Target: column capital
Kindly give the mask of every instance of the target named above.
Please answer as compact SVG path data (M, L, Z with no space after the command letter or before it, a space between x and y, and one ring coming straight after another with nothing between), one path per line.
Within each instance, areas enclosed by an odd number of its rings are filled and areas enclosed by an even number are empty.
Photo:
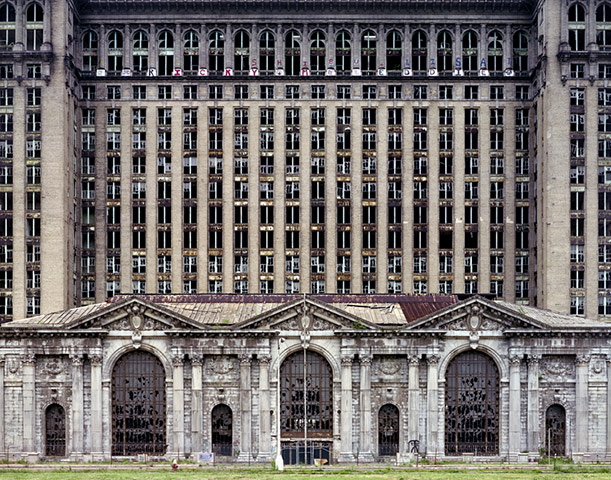
M609 355L606 355L606 362L609 364L611 364L611 354L607 354ZM3 359L1 360L0 361L2 362L5 360Z
M5 355L0 355L0 368L4 367L5 361L6 360Z
M542 358L542 354L530 354L529 356L528 354L527 362L529 366L538 366Z
M172 356L172 363L173 367L180 367L184 366L184 356L180 354L176 354Z
M31 353L27 353L23 355L22 355L21 359L23 364L35 364L36 360L36 355Z
M190 357L191 362L192 366L199 366L201 367L203 363L203 356L198 354L199 355L194 355Z
M522 359L522 355L514 354L509 357L510 365L513 366L519 366L521 363Z
M271 361L271 356L266 354L262 355L259 355L258 358L260 364L263 365L269 366L269 365Z
M359 355L359 361L360 365L370 367L372 363L373 359L373 355L371 354L362 354L364 355Z
M70 354L69 357L74 367L82 366L83 364L83 356L80 354Z
M250 354L239 354L238 357L240 364L246 366L247 364L249 367L252 361L252 355Z
M91 363L92 366L100 367L103 363L103 357L104 356L95 354L96 355L89 355L89 359Z
M347 366L351 366L353 362L353 355L349 354L351 355L342 355L341 358L341 363L342 367Z
M589 354L578 354L576 357L575 362L576 366L588 366L591 358Z
M426 361L429 366L434 366L438 365L440 358L440 356L435 354L431 355L427 355Z
M410 354L412 355L408 355L408 362L410 366L418 366L420 362L420 358L419 354Z

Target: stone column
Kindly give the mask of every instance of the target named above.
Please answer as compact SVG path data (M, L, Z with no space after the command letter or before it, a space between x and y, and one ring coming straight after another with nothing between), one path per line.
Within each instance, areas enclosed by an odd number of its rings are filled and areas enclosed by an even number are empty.
M427 428L426 451L428 457L437 457L438 453L438 407L438 371L439 355L427 355L427 363L428 367L427 372Z
M233 33L231 24L227 24L225 29L224 58L224 66L225 70L234 68L234 44Z
M191 418L192 440L192 452L197 453L202 451L202 420L203 394L202 357L198 355L191 359L192 369L192 403L191 410L192 414Z
M371 396L371 374L372 354L360 355L360 418L361 424L360 439L359 460L373 462L372 449L372 419Z
M420 408L419 404L420 400L419 383L419 366L420 360L419 355L410 355L408 358L409 363L408 376L408 437L406 441L419 440L419 416Z
M352 422L353 418L352 407L352 369L353 355L343 355L341 358L341 402L340 433L341 442L340 451L340 462L349 462L353 461L352 444Z
M184 364L183 355L175 355L172 360L173 364L173 445L176 450L175 454L179 457L185 453L184 444Z
M541 355L535 354L531 354L528 358L528 420L527 424L528 440L528 450L532 453L537 453L541 442L540 434L539 411L539 364L541 359Z
M100 355L90 355L91 371L91 451L94 461L98 461L103 460L103 446L102 397L102 367L103 357Z
M259 431L259 450L258 461L265 462L271 460L271 431L270 400L270 365L271 357L268 355L262 355L258 357L260 370L259 377L259 420L260 424Z
M50 46L52 35L52 29L51 14L52 16L51 7L51 2L43 2L43 44L46 44L46 48L50 50L51 44Z
M78 461L82 459L83 451L83 362L83 357L80 355L71 355L72 369L72 402L71 406L72 418L72 443L71 458Z
M29 456L35 456L35 379L35 366L36 360L34 354L26 354L23 358L23 452Z
M4 386L4 378L5 358L2 354L0 357L0 452L6 452L5 441L5 409Z
M111 384L110 380L103 380L102 383L102 436L103 454L105 460L111 458Z
M237 461L250 461L251 457L251 368L251 354L239 355L240 363L240 444L239 448L240 453Z
M510 461L517 461L517 456L520 451L520 437L521 433L520 416L520 367L522 359L520 355L511 355L510 360L509 397L509 457Z
M588 374L590 355L577 355L576 360L576 413L575 417L576 438L575 453L587 453L588 449Z
M606 435L606 450L608 458L611 454L611 355L608 355L606 359L607 373L607 412Z

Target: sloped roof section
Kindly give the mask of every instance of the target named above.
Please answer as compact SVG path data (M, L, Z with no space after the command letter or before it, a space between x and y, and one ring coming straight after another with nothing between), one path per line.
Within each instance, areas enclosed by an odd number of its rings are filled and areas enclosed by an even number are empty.
M518 314L523 315L533 320L550 327L557 328L570 328L572 329L581 327L594 328L600 327L607 328L611 328L610 324L605 322L574 316L551 310L537 308L529 306L513 304L505 301L495 300L494 303L499 305Z

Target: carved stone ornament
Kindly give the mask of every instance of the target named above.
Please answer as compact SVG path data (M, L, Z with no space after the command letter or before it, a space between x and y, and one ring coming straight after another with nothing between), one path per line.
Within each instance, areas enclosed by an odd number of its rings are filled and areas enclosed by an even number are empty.
M575 373L575 364L568 359L554 358L544 358L541 363L541 373L549 380L562 382L574 377Z
M590 362L590 356L586 354L581 354L576 356L575 362L577 366L587 366Z
M224 357L219 357L212 359L209 367L213 374L225 375L229 373L235 369L235 365L234 361L230 358Z
M18 373L20 369L20 360L14 357L12 357L7 360L7 368L9 373L14 375Z
M470 310L467 317L467 326L471 332L476 332L480 329L482 320L481 312L479 306L475 305Z
M54 357L55 358L50 358L45 361L42 368L42 372L49 375L54 376L60 375L64 370L65 366L61 359Z
M593 373L598 375L599 374L603 373L604 367L604 363L602 360L598 359L591 363L591 369Z
M381 357L379 361L376 361L376 370L377 372L387 376L392 376L397 374L401 371L402 365L402 360L397 358L390 357Z

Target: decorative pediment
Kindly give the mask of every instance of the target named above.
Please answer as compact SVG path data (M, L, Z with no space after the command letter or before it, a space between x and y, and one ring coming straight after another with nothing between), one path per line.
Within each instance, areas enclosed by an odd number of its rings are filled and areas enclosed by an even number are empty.
M294 331L300 332L350 330L356 329L363 330L377 330L378 328L375 324L355 316L345 311L321 301L312 299L308 297L304 297L258 315L244 322L237 324L232 328L241 330L248 329L264 329Z
M538 330L546 327L539 322L525 315L506 308L482 297L473 297L468 300L448 307L425 317L409 325L407 330L432 330L459 331L468 332L472 335L480 335L495 332L502 332L512 329L529 329Z

